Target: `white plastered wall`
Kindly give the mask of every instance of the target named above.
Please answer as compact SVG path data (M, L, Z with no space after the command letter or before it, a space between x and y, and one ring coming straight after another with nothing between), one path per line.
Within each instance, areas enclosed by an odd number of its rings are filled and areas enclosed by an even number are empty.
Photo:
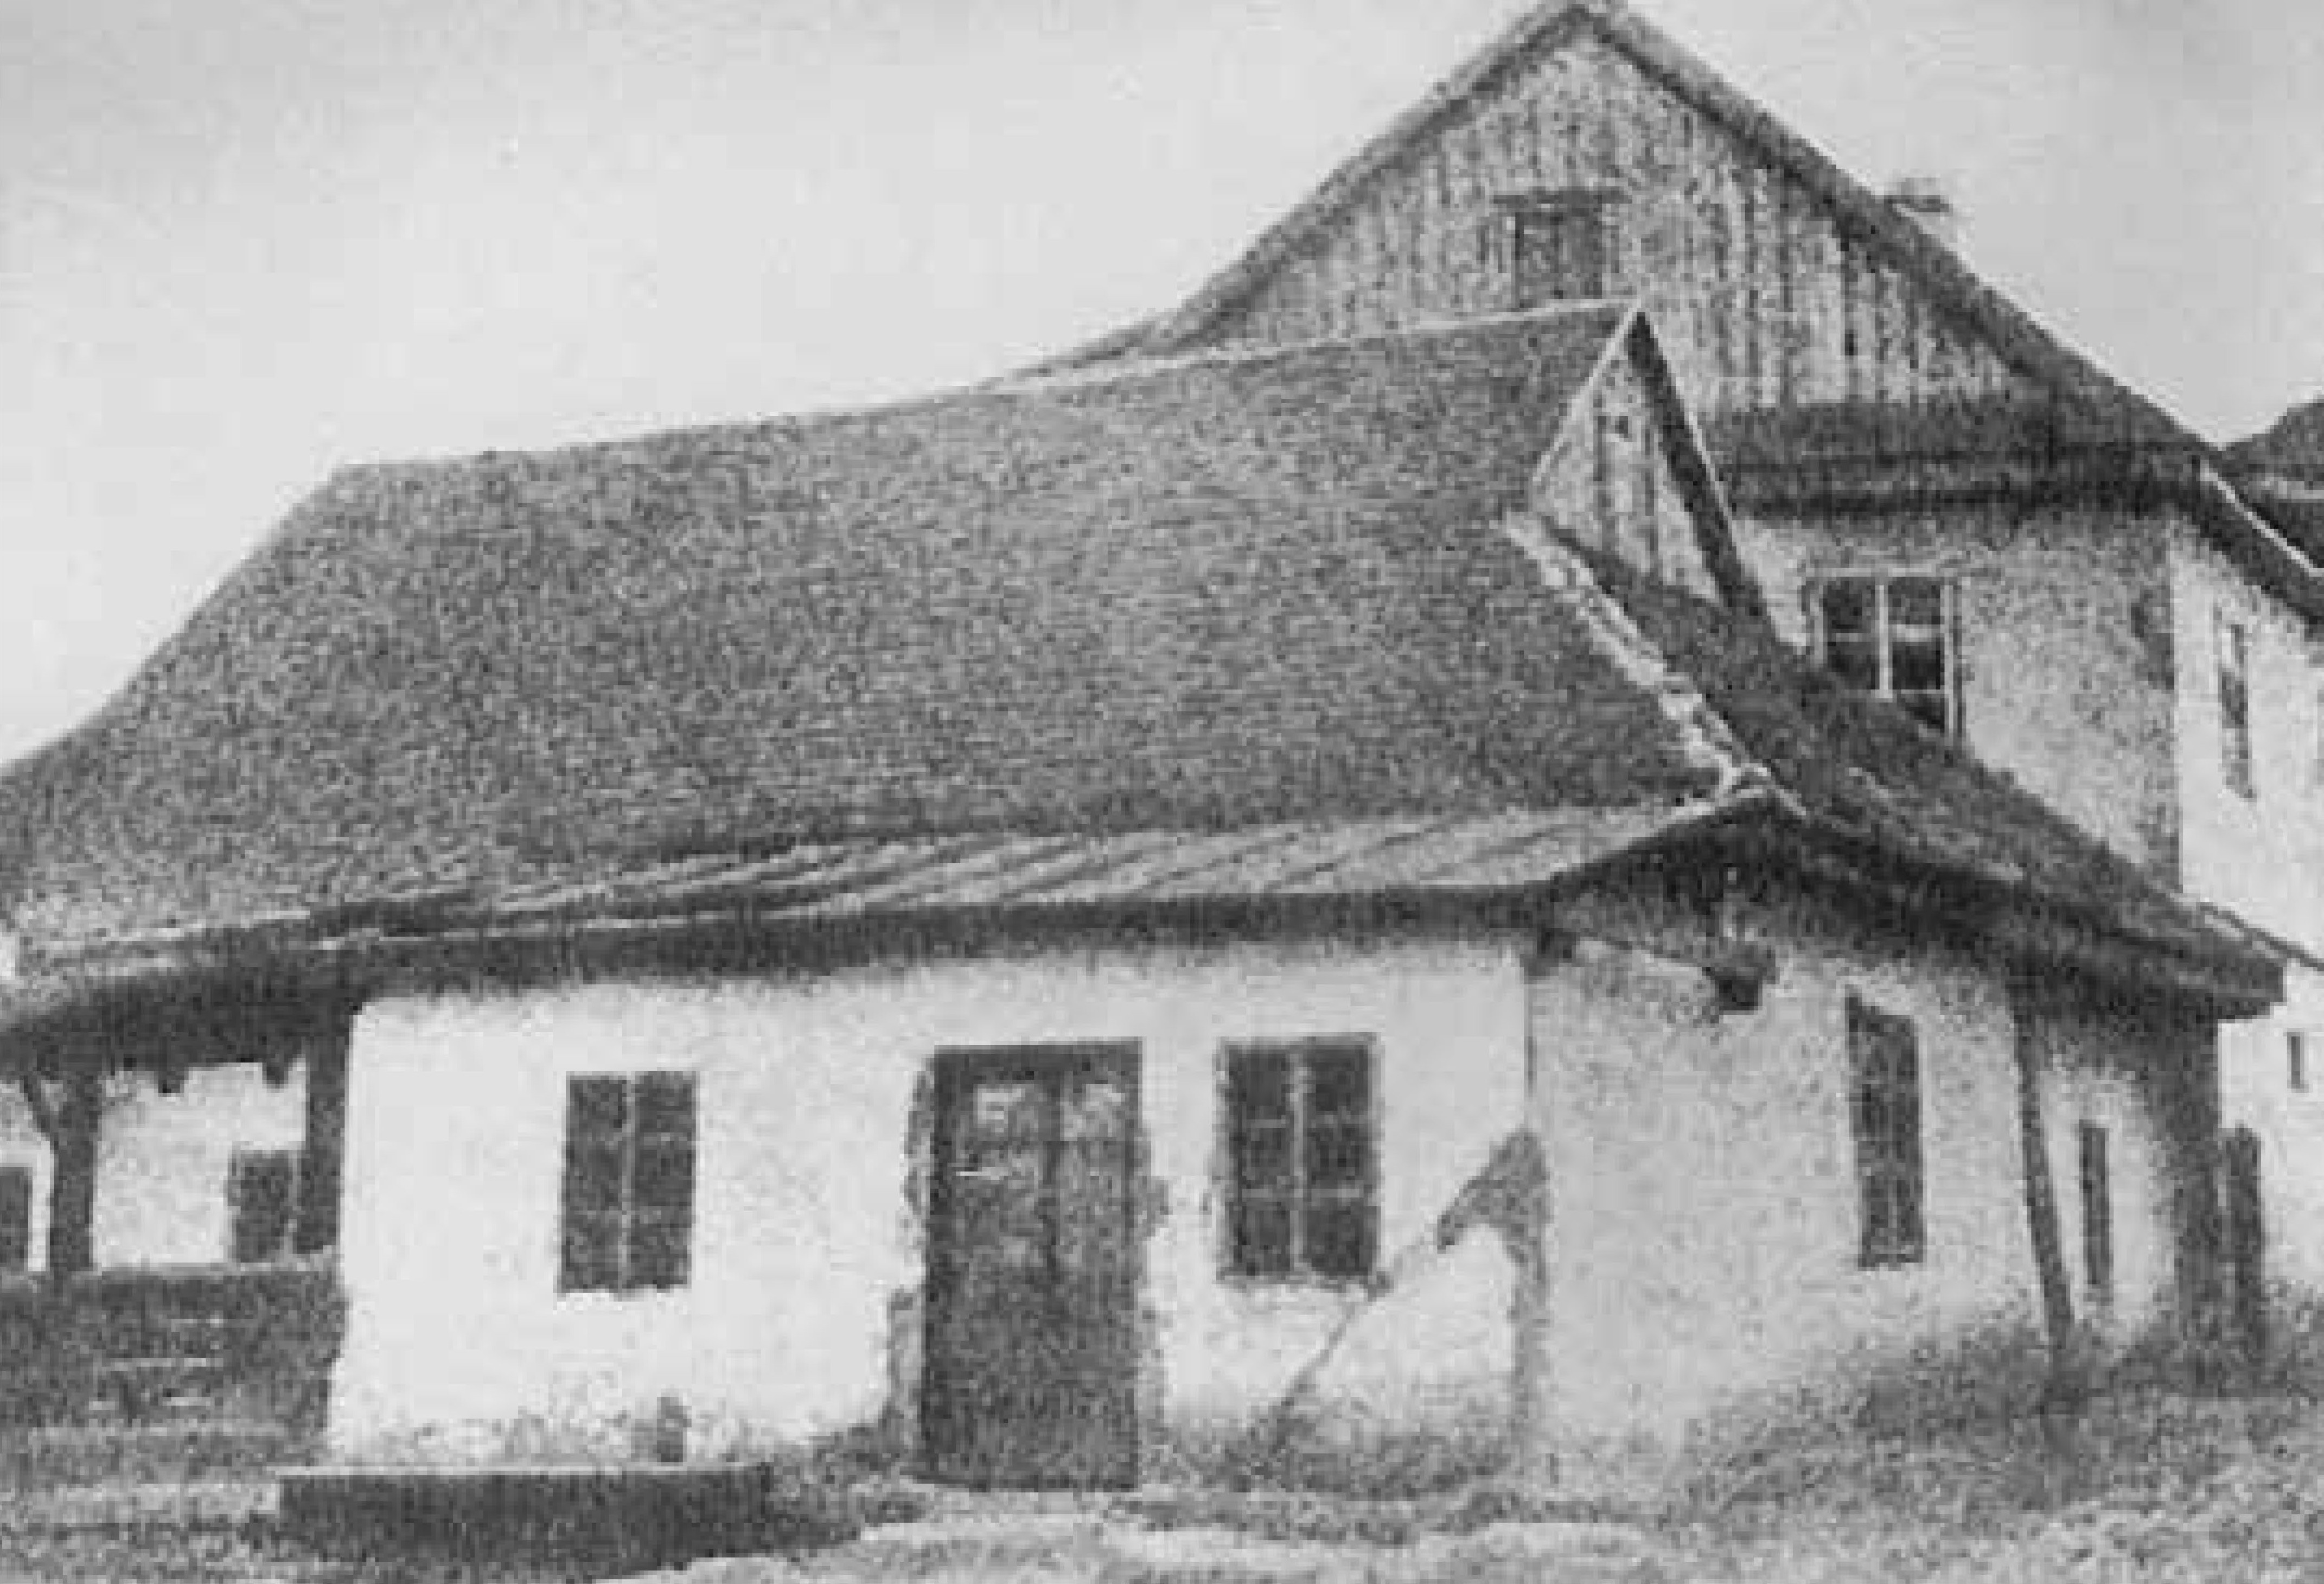
M1141 1105L1164 1214L1145 1251L1164 1419L1196 1437L1268 1406L1360 1297L1341 1290L1236 1286L1219 1279L1218 1060L1226 1042L1345 1033L1370 1035L1380 1049L1383 1246L1390 1252L1421 1236L1523 1113L1525 996L1515 949L1501 940L1439 940L1052 953L855 968L798 978L595 983L498 994L416 995L374 1003L357 1017L352 1044L342 1264L351 1313L329 1412L333 1450L352 1459L623 1456L663 1396L685 1403L696 1456L793 1440L872 1422L889 1404L890 1301L919 1285L922 1255L907 1177L914 1087L940 1048L1134 1040L1141 1051ZM557 1292L558 1218L565 1086L571 1074L660 1069L696 1074L699 1119L694 1281L684 1291L618 1296ZM1463 1252L1408 1301L1426 1305L1425 1324L1372 1329L1335 1367L1331 1390L1389 1419L1456 1409L1505 1389L1508 1356L1507 1270Z

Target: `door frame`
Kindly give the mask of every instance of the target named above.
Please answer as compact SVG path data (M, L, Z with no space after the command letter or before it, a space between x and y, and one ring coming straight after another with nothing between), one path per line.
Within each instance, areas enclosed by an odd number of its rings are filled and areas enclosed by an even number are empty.
M1142 1044L1135 1039L1019 1042L940 1047L931 1059L925 1235L921 1265L923 1339L918 1382L917 1466L924 1476L934 1478L942 1458L941 1424L947 1390L945 1350L938 1345L950 1297L946 1274L952 1230L951 1135L957 1106L976 1079L1018 1076L1043 1077L1076 1070L1118 1075L1123 1090L1128 1153L1123 1209L1124 1255L1130 1261L1126 1320L1133 1339L1135 1380L1130 1397L1131 1422L1125 1429L1129 1467L1127 1484L1134 1487L1145 1464L1152 1321L1147 1300L1148 1172L1150 1156L1145 1127Z

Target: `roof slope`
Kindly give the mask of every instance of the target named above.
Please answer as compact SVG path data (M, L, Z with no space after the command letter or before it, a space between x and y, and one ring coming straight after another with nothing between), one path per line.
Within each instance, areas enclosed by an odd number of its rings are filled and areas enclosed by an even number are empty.
M974 829L1121 829L1684 800L1706 783L1585 640L1532 621L1490 539L1457 532L1522 506L1531 469L1629 310L1602 306L1411 337L1200 361L817 419L721 429L544 454L353 470L320 489L70 745L60 801L20 889L27 933L53 940L118 935L422 892L471 889L694 847ZM44 774L15 777L12 801L43 800Z
M2181 961L2220 965L2248 996L2264 961L1957 749L1812 671L1755 619L1585 556L1526 513L1529 479L1633 312L1600 306L1386 338L1193 360L845 414L516 457L349 472L305 504L98 718L0 783L0 814L32 837L16 897L25 931L56 972L170 933L294 922L309 940L409 919L508 921L761 900L806 917L1019 900L1522 887L1707 818L1755 810L1983 889L2041 900Z
M2200 446L2203 442L2155 404L2116 380L1988 285L1956 255L1619 0L1547 0L1434 88L1180 307L1067 354L1061 363L1134 353L1167 354L1194 346L1278 265L1351 205L1412 147L1521 65L1591 29L1777 168L1787 171L1944 306L1977 329L2005 360L2080 413L2070 424L2114 441L2144 440Z

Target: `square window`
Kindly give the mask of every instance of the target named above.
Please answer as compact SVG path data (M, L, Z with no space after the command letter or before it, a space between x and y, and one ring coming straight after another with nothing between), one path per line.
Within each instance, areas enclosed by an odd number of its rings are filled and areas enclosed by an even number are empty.
M1335 1040L1230 1050L1226 1056L1225 1131L1231 1164L1226 1246L1228 1266L1239 1276L1282 1280L1360 1281L1371 1275L1378 1259L1377 1146L1372 1050L1362 1041Z
M1573 189L1510 197L1502 200L1510 245L1512 307L1520 311L1559 301L1601 298L1613 293L1615 240L1612 223L1618 194L1600 189Z
M1813 641L1822 665L1848 687L1890 700L1932 730L1958 736L1960 726L1957 594L1950 581L1929 576L1863 575L1831 578L1810 586L1810 604Z

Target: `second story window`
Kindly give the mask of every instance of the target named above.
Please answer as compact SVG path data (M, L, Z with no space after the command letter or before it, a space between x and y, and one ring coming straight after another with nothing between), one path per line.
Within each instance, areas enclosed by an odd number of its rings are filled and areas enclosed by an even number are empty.
M1822 663L1848 685L1893 701L1932 729L1951 736L1960 732L1957 647L1956 588L1946 579L1926 576L1848 576L1827 579L1812 586L1811 600L1814 640Z
M2223 777L2231 790L2246 798L2255 796L2249 690L2249 629L2244 623L2220 614L2214 624Z
M1617 195L1604 190L1579 189L1524 195L1503 200L1510 245L1512 308L1521 311L1558 301L1605 297L1616 292L1615 244L1612 224Z

